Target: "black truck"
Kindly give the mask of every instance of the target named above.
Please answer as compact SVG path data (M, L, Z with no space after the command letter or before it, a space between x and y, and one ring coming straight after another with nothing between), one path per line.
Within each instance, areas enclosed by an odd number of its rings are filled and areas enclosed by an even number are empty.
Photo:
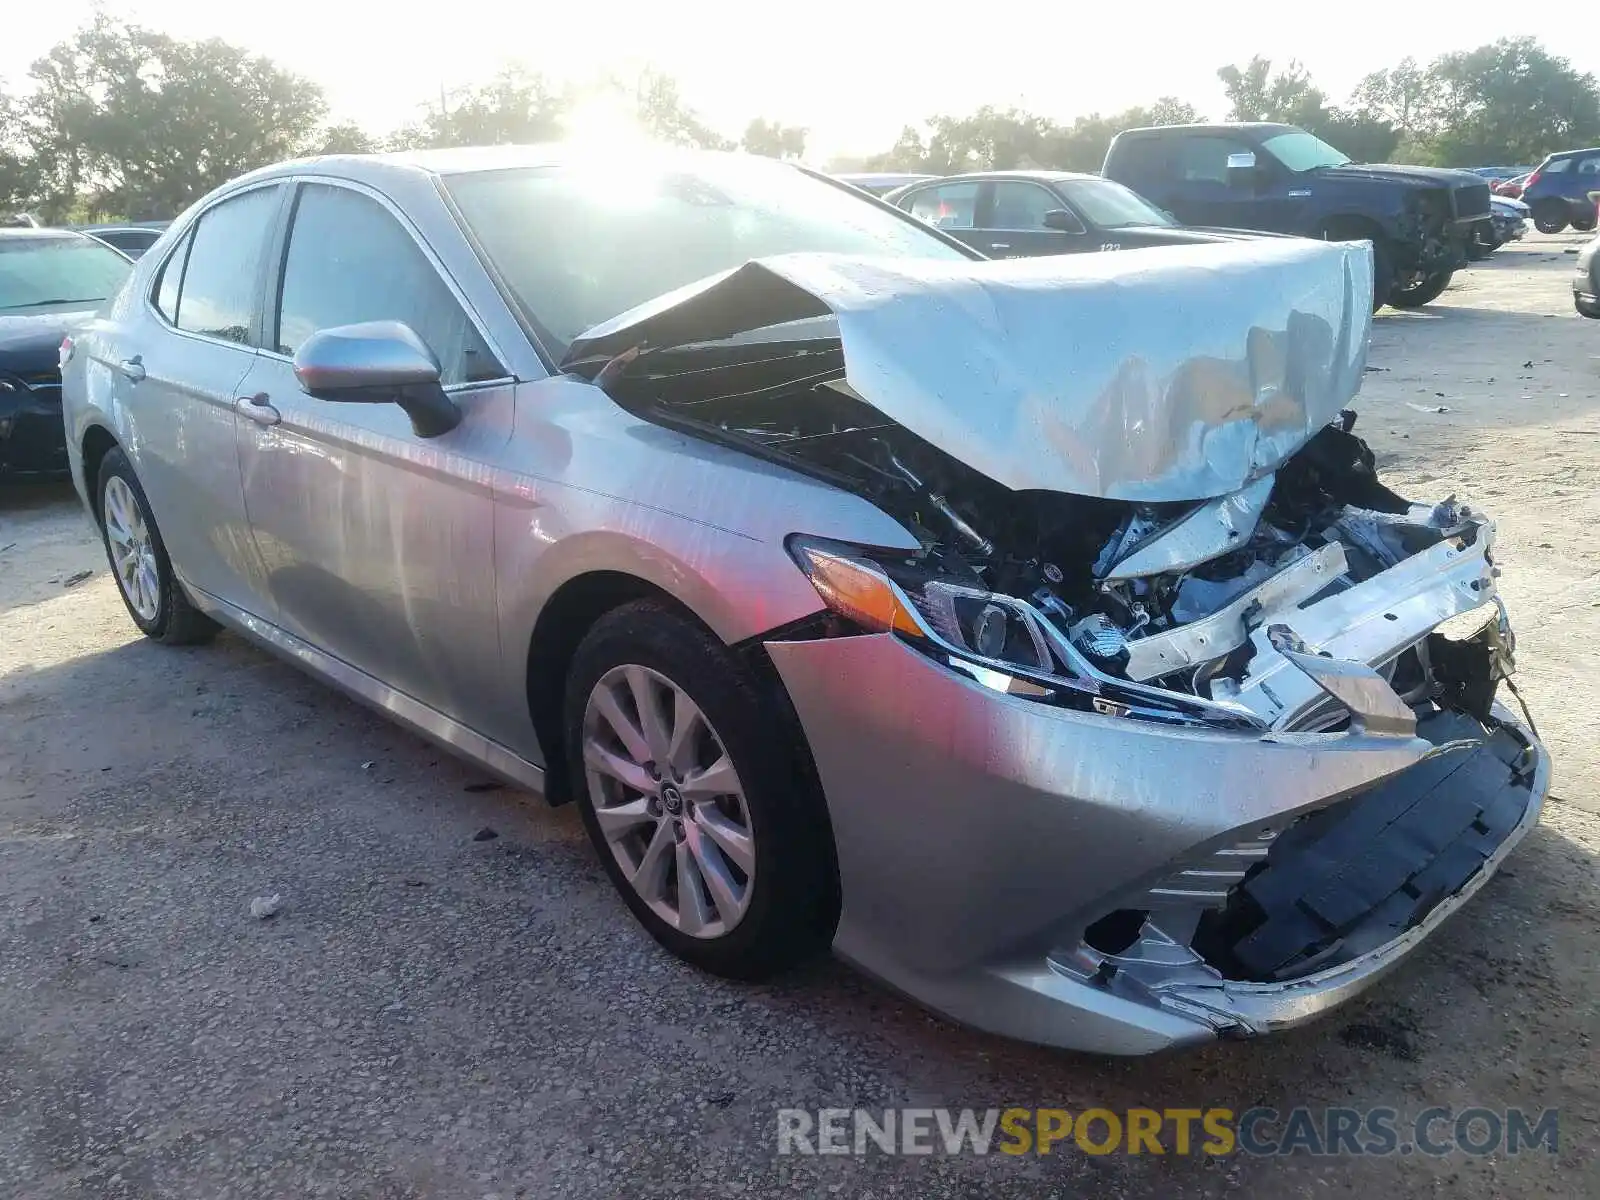
M1375 259L1374 309L1385 303L1411 308L1428 304L1446 288L1454 271L1467 263L1467 247L1491 212L1488 182L1468 172L1411 166L1355 164L1333 147L1296 126L1270 123L1230 123L1142 128L1119 132L1109 147L1101 174L1134 190L1189 225L1251 229L1338 240L1371 240Z

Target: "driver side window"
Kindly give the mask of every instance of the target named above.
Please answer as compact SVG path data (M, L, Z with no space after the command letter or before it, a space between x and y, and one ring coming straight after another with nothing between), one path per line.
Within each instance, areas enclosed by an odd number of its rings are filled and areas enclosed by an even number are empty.
M1255 149L1251 145L1229 138L1213 136L1187 138L1182 144L1178 165L1178 177L1185 182L1208 182L1226 185L1228 181L1227 165L1230 155L1253 153Z
M307 183L300 188L285 256L273 345L279 353L292 356L312 333L332 327L379 320L396 320L406 323L439 358L443 386L499 379L506 374L430 260L398 221L379 202L349 188Z

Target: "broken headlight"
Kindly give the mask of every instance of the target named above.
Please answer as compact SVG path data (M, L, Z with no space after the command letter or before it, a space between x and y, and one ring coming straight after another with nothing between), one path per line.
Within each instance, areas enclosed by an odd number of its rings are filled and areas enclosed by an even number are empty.
M990 664L1051 672L1058 668L1040 619L1022 602L975 587L940 578L895 578L887 568L861 552L807 539L793 539L790 551L829 608L868 630L893 633L946 650L973 656Z
M1027 696L1109 716L1144 718L1173 723L1237 729L1260 728L1260 722L1244 709L1112 678L1099 671L1028 603L947 578L914 574L878 561L871 551L797 536L790 539L789 550L829 609L867 632L890 633L996 691Z

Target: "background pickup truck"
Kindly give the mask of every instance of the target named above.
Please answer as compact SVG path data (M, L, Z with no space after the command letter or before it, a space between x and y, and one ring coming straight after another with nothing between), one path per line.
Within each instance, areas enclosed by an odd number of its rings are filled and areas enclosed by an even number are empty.
M1339 151L1298 127L1267 122L1142 128L1119 132L1108 149L1102 174L1129 187L1189 225L1252 229L1339 240L1370 239L1375 255L1374 309L1386 302L1402 307L1420 307L1436 298L1467 259L1467 246L1490 216L1489 184L1468 172L1410 166L1354 164Z

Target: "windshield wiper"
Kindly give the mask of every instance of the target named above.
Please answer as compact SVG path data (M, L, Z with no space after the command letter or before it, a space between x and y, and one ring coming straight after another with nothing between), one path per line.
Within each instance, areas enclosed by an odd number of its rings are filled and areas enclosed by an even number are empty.
M103 297L97 298L57 298L29 301L24 303L0 306L0 311L19 308L80 304L99 303L103 301Z

